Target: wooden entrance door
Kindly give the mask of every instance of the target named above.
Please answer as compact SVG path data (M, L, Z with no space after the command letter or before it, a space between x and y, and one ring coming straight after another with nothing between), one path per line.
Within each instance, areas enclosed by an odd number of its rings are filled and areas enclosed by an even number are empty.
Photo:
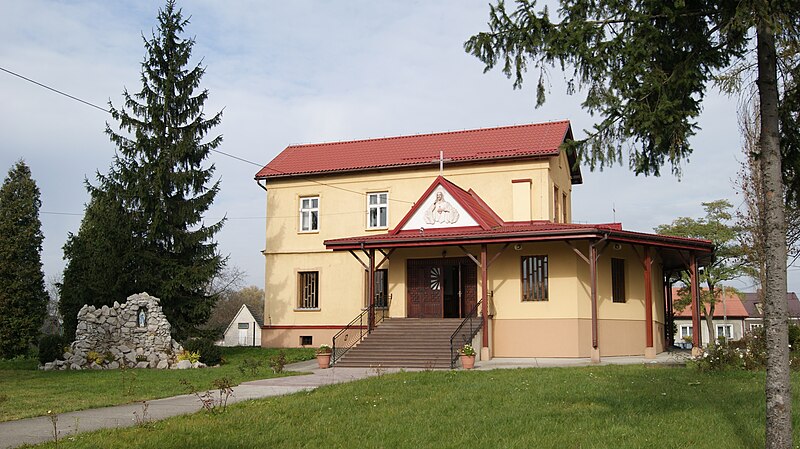
M477 296L477 272L475 264L468 258L444 258L440 259L412 259L407 261L407 295L408 310L407 317L412 318L457 318L465 316L475 305Z

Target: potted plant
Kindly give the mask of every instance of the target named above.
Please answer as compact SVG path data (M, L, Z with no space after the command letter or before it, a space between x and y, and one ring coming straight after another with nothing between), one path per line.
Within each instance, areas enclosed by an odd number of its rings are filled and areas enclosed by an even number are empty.
M684 342L682 346L684 349L691 349L693 340L693 337L689 335L686 335L682 337L683 342Z
M316 351L316 357L320 368L325 369L329 367L332 353L332 350L330 346L326 344L322 344Z
M471 369L474 367L475 359L476 354L474 348L469 344L464 344L462 348L459 350L459 354L462 367L465 369Z

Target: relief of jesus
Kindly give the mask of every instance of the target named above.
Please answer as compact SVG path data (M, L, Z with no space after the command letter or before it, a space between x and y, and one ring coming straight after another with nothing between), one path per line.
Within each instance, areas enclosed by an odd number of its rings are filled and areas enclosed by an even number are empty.
M436 192L436 198L432 206L425 212L424 219L427 224L435 224L439 223L444 224L451 224L457 222L459 218L459 213L450 203L445 200L442 192Z

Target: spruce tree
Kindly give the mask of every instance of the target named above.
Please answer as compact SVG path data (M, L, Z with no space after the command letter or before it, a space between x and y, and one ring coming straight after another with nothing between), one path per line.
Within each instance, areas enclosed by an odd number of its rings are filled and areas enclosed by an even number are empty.
M48 297L45 288L40 255L43 239L39 211L41 205L40 192L31 176L30 168L20 159L9 171L0 190L0 263L0 358L8 358L24 354L35 343L45 316Z
M108 123L105 131L117 148L114 161L107 175L98 174L98 185L89 187L92 198L80 231L65 247L65 256L70 260L61 289L70 310L77 312L83 301L97 305L124 299L128 294L147 292L160 298L164 313L171 323L176 338L181 339L192 334L195 328L207 320L215 303L215 297L206 291L211 279L224 263L212 238L221 228L223 221L206 226L203 220L219 189L219 180L210 184L214 169L213 164L203 165L209 153L222 143L221 135L203 141L212 128L221 122L221 111L208 118L204 115L204 104L208 97L208 90L198 88L205 69L200 64L190 65L190 61L194 40L180 37L188 23L173 0L168 0L165 7L159 11L157 30L144 40L146 54L141 66L142 90L133 94L123 90L124 105L119 109L109 104L113 119L119 124L116 132ZM90 213L91 207L112 212L113 219ZM96 267L94 257L110 262L102 268ZM81 279L92 282L78 286Z

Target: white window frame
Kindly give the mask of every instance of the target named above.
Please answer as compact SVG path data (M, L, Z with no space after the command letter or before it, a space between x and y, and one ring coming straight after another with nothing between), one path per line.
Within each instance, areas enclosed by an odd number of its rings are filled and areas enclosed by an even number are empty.
M750 330L758 329L763 328L763 323L750 323Z
M383 191L379 192L373 192L367 193L367 229L387 229L389 220L388 213L388 191ZM373 226L372 219L372 211L376 210L376 222ZM381 196L384 196L384 201L381 203ZM385 219L382 225L381 223L381 218ZM372 202L373 198L375 199L375 203ZM382 210L384 214L380 214Z
M693 325L691 324L681 324L680 327L679 332L679 336L682 341L685 336L693 337Z
M305 197L300 197L299 202L299 228L300 232L319 232L319 212L320 196L307 196ZM307 223L304 223L304 217L308 217ZM314 206L314 200L316 200L316 206Z
M723 337L729 340L733 338L733 324L715 324L715 338ZM720 331L722 329L726 329L730 332L724 332L721 336Z

